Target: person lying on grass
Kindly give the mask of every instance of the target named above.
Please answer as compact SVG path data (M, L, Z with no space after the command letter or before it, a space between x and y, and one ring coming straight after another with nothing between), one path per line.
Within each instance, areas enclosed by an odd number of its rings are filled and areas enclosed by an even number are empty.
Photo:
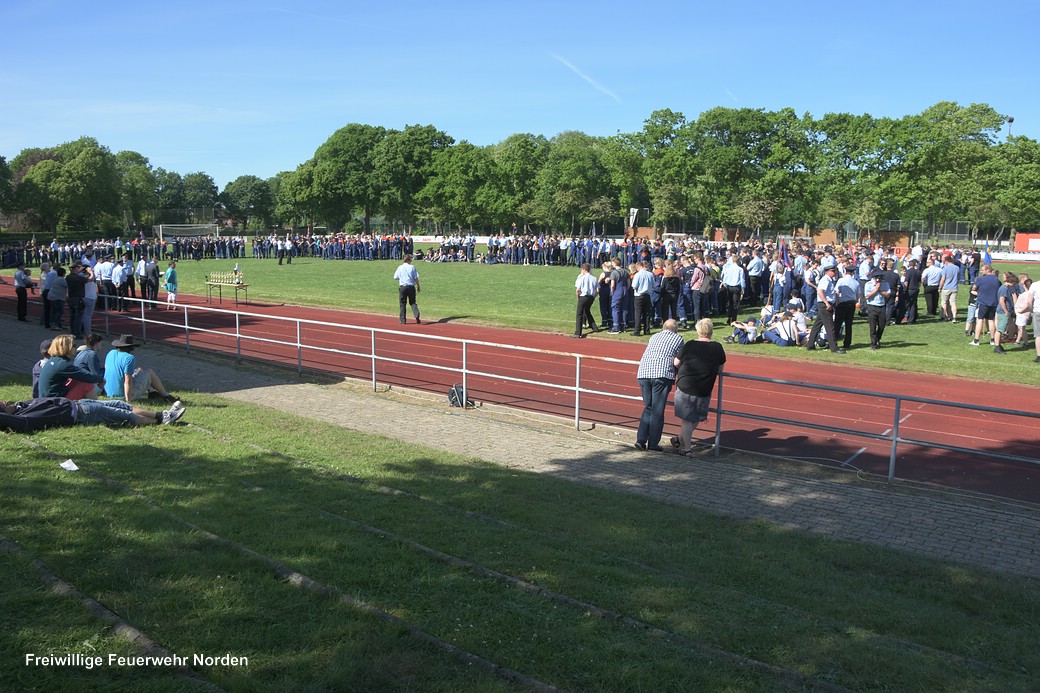
M75 401L62 397L45 397L21 401L0 401L0 429L19 432L30 432L52 427L64 427L78 425L129 426L166 425L172 424L183 416L185 409L179 401L174 402L170 409L162 411L153 411L134 406L122 401L81 400Z

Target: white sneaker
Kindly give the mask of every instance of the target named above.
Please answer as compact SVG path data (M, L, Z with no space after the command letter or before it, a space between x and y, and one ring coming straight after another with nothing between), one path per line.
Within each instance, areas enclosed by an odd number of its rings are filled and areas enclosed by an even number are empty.
M180 400L176 400L170 407L170 411L181 411L186 409Z
M172 409L161 412L161 425L168 425L174 423L184 414L185 410L183 407L179 409Z

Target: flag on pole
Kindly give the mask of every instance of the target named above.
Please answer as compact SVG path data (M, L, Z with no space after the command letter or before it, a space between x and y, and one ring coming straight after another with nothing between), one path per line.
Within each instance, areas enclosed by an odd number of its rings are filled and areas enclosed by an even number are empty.
M781 263L786 267L791 268L792 264L786 243L784 238L781 236L779 243L779 255Z

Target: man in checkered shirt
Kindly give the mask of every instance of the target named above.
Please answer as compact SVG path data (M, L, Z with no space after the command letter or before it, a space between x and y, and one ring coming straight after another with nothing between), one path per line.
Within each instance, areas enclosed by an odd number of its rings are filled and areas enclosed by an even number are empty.
M674 360L682 350L684 342L682 337L677 334L678 325L675 319L669 319L663 325L661 331L651 337L641 359L637 374L637 379L641 389L644 406L637 434L636 448L643 450L664 451L660 444L664 422L664 413L667 399L676 375Z

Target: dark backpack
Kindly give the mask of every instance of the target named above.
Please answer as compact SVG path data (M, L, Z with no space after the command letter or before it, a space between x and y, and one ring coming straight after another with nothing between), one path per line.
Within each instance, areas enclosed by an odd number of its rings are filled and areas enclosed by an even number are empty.
M475 403L470 399L466 397L466 392L462 385L457 384L450 388L448 395L448 399L450 407L470 408L475 407Z

